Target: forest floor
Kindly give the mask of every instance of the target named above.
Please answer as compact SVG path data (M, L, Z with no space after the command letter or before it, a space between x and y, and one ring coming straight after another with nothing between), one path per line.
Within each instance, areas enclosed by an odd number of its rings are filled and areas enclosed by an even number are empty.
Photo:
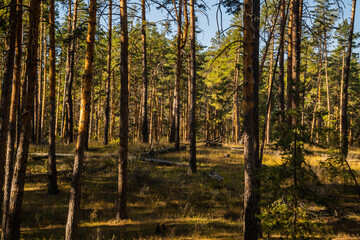
M129 220L115 221L115 206L117 187L117 155L118 144L113 143L106 147L91 142L84 167L80 218L78 233L80 239L241 239L243 206L243 153L241 149L226 145L219 147L209 148L202 144L198 144L198 173L193 175L187 173L187 167L158 165L140 160L133 156L129 162L128 185L128 210ZM31 145L28 165L22 216L22 239L63 239L65 231L73 160L74 145L57 145L57 153L68 153L57 158L59 175L58 182L61 193L51 197L47 193L46 157L32 153L47 152L47 145ZM310 187L322 201L308 200L300 203L309 219L299 217L299 222L302 221L305 231L310 228L309 239L360 239L360 200L350 179L349 184L337 176L330 180L323 173L319 166L319 162L327 157L326 150L308 148L306 161L318 176L319 183ZM277 167L284 160L277 151L269 151L264 155L264 170L279 174ZM187 163L188 157L188 150L178 152L168 153L153 157L159 159ZM263 186L265 193L262 201L267 204L274 201L270 194L276 187L268 185L273 175L269 174L264 178ZM277 229L278 225L268 218L270 228L268 237L275 240L285 236L288 229ZM149 150L149 145L133 143L130 146L130 155L135 156ZM350 164L358 175L360 168L360 162L350 158ZM214 180L207 175L214 171L223 177L222 181ZM164 144L156 147L163 148L169 146ZM352 151L352 156L356 157L357 151ZM284 196L279 190L277 194Z

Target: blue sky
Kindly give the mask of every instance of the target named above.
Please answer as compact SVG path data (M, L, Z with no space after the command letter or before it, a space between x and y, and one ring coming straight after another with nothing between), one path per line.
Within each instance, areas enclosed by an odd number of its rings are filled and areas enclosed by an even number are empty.
M204 46L211 46L211 38L215 36L216 31L218 30L216 17L217 7L218 0L204 0L210 9L207 10L207 17L203 14L197 11L198 21L199 19L198 26L202 31L197 37L197 40L201 42ZM148 19L151 21L158 21L166 18L167 12L165 11L156 10L155 7L151 7L150 12L148 12ZM350 19L352 0L344 0L344 9L343 14L338 21L341 22L346 18ZM232 16L227 14L223 8L222 10L222 17L223 29L226 29L230 24ZM357 4L355 20L355 26L354 31L359 33L360 29L360 4ZM308 5L312 7L312 0L308 0ZM173 28L174 33L172 34L176 34L176 27ZM360 49L356 49L355 52L360 52Z

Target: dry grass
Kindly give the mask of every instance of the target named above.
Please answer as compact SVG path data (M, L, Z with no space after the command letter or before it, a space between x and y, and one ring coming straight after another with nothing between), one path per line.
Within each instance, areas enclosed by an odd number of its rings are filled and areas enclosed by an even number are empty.
M89 152L95 154L86 159L82 183L82 197L79 227L78 231L79 239L241 239L243 188L243 151L233 150L228 146L220 148L207 148L202 145L198 145L198 175L189 175L186 168L155 165L133 159L129 163L129 185L128 202L129 220L119 221L115 220L116 183L117 179L116 158L109 155L117 153L118 143L113 143L103 148L101 144L91 143ZM67 208L71 179L70 174L65 174L59 176L60 195L50 196L46 194L47 181L46 176L40 176L27 178L22 215L22 239L63 239L67 214ZM360 226L359 204L352 190L346 196L346 191L341 192L342 198L337 198L336 202L340 218L326 212L323 207L313 206L313 212L319 217L315 219L332 230L327 236L337 239L360 239L356 227ZM29 160L28 174L46 173L46 158L38 158ZM173 161L188 162L188 151L163 154L159 158ZM280 155L265 154L263 163L270 167L280 164L282 160ZM58 170L72 170L73 157L60 157L58 161ZM149 145L133 143L129 145L131 154L136 155L150 149ZM206 176L211 171L215 171L225 178L221 183ZM74 153L74 146L61 145L56 148L58 152ZM47 145L31 146L30 152L47 152ZM315 166L320 158L316 156L311 156L308 161ZM158 224L166 228L158 234L154 233ZM164 143L154 148L166 148L169 144Z

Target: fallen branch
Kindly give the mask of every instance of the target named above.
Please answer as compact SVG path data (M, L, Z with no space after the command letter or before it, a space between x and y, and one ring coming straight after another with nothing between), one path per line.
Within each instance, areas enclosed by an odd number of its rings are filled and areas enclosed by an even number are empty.
M163 160L160 159L146 158L141 157L140 160L143 161L149 162L162 165L171 166L175 166L188 167L188 165L187 164L175 162Z
M154 156L159 154L163 154L171 152L181 151L182 150L186 150L186 146L184 145L179 147L179 149L178 151L175 147L167 148L155 151L152 150L148 152L146 152L142 154L141 153L141 157L150 156Z

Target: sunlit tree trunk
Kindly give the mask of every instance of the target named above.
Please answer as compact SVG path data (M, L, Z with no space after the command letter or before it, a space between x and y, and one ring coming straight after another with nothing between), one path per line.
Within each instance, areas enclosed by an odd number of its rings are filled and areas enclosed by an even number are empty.
M89 121L91 92L91 83L93 71L95 37L96 21L96 16L97 0L90 0L88 29L87 34L87 41L84 73L82 81L81 105L80 112L79 126L76 151L73 170L72 183L70 191L70 196L65 238L67 240L76 239L76 233L80 208L81 186L81 177L83 165L85 146L87 141L88 133L87 135Z
M245 174L244 181L245 185L244 194L244 239L249 240L258 238L259 230L260 229L259 220L256 215L260 213L259 203L260 199L260 195L259 191L260 183L257 174L260 168L259 155L259 97L258 93L259 81L259 31L260 9L260 0L244 0L244 10L243 21L244 27L243 32L244 44L243 71L244 84L243 86L244 128L244 166Z
M120 38L121 45L120 68L121 77L120 108L120 147L119 151L118 172L118 192L116 208L116 219L127 219L127 209L126 205L127 193L127 168L128 146L128 118L129 114L128 101L129 94L128 89L128 34L127 9L127 0L120 0L121 37Z
M23 19L22 0L17 0L17 9L16 30L17 28L15 43L16 50L15 51L14 81L12 89L11 100L10 114L7 145L7 149L5 169L4 194L3 202L3 206L2 227L4 227L5 225L6 219L8 212L11 185L13 174L13 169L15 149L16 131L18 104L21 80L21 76L22 44L22 21ZM2 228L3 233L6 229Z
M9 25L9 30L7 34L6 41L6 48L5 65L3 77L1 81L1 89L0 112L0 169L0 189L2 189L4 182L4 169L6 160L5 160L7 140L8 129L11 98L12 84L14 65L15 48L16 32L17 34L16 27L17 16L16 7L16 0L11 0L10 4ZM0 198L2 200L2 193L1 191Z
M29 27L27 49L26 69L25 78L25 83L26 87L23 92L23 99L21 116L22 122L19 143L16 157L16 161L14 169L14 173L11 186L11 190L8 213L4 222L2 234L2 239L20 239L20 228L22 203L24 192L25 177L31 130L31 122L34 110L34 89L37 76L37 66L33 63L37 62L38 50L39 24L40 0L31 0L29 8Z

